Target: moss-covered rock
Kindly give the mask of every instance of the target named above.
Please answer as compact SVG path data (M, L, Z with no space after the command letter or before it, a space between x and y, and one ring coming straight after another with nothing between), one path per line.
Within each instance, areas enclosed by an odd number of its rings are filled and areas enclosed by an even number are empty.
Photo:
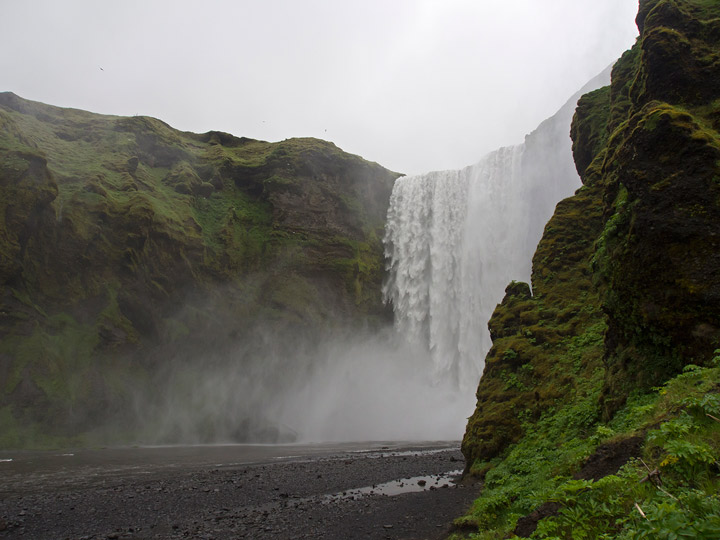
M607 129L608 119L610 112L610 87L603 87L581 97L577 104L576 112L571 127L571 132L573 156L578 173L582 178L585 172L597 155L601 152L607 141L608 134Z
M606 197L606 224L595 260L597 278L607 285L604 307L609 316L606 358L608 368L604 393L605 415L610 416L624 401L631 390L661 384L688 363L706 364L720 343L720 312L717 294L720 286L720 262L718 258L720 151L717 117L720 89L717 85L718 39L720 35L720 8L714 3L675 1L642 2L637 23L642 32L640 61L622 74L633 103L623 122L614 129L607 147L607 157L600 172L608 185Z
M134 384L144 384L167 358L179 351L210 351L256 339L254 330L261 326L279 335L292 330L308 336L326 326L377 324L390 316L381 299L383 253L380 238L395 173L344 152L331 143L314 139L292 139L272 144L213 131L202 135L180 132L154 118L104 116L27 101L9 92L0 94L0 312L0 371L8 382L0 391L0 407L15 420L0 429L44 432L61 435L93 428L107 411L124 406L123 393ZM98 412L80 418L78 410ZM27 437L17 433L13 440L26 441Z
M641 34L642 48L642 63L631 86L634 104L641 105L653 100L694 105L711 102L720 94L720 35L718 31L718 18L720 14L720 7L715 3L702 0L642 0L636 21Z
M509 285L502 303L496 307L488 325L494 343L486 358L484 371L478 387L476 410L469 419L462 445L468 472L474 464L489 461L523 436L525 423L536 421L548 410L559 407L587 391L581 382L595 378L602 365L602 342L605 326L597 290L593 287L590 260L595 239L602 227L602 188L596 184L580 188L576 196L560 202L546 228L533 259L533 297L527 284L513 283Z
M0 229L0 286L18 279L22 271L22 260L30 242L34 232L52 222L51 204L57 196L58 187L48 169L46 160L37 153L26 151L9 151L2 154L0 164L0 213L6 226ZM3 286L0 294L6 292Z

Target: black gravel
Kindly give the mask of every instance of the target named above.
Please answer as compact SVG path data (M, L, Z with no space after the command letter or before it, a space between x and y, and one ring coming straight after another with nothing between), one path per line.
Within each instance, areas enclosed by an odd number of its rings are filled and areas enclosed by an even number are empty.
M63 470L33 471L0 469L3 484L0 488L0 538L59 539L232 539L237 538L312 539L437 539L448 535L452 520L462 514L476 494L477 488L447 481L429 479L423 491L395 495L357 494L353 490L411 477L438 475L463 468L462 457L456 444L437 447L329 453L248 464L197 464L185 462L168 466L134 464L104 467L100 464ZM404 484L417 486L417 479Z

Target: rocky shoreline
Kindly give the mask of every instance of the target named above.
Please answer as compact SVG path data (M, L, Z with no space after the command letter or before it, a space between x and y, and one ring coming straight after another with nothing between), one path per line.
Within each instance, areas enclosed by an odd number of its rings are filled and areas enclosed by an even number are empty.
M458 444L420 447L380 447L375 449L278 456L250 463L237 462L158 464L126 463L104 468L96 464L67 471L40 471L29 473L21 469L4 475L7 481L0 491L0 538L65 539L211 539L258 538L289 539L312 538L339 539L367 538L390 539L436 539L448 534L452 521L476 496L478 488L457 483L453 477L463 465Z

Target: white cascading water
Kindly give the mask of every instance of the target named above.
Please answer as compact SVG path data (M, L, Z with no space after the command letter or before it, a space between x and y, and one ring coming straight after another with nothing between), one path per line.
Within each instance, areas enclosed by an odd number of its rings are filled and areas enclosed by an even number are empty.
M410 341L425 344L432 357L435 383L453 381L461 391L474 389L483 369L483 360L491 345L487 323L511 279L529 282L533 253L557 202L573 193L581 184L571 156L570 123L579 95L609 82L609 71L596 78L571 99L556 115L542 123L521 145L499 149L487 155L478 163L460 170L434 172L397 179L390 201L384 242L388 269L388 278L383 291L385 300L393 304L396 329Z
M476 359L490 348L489 337L483 328L497 302L497 290L502 291L510 274L517 279L528 279L530 258L525 248L528 223L527 205L522 194L521 163L525 145L496 150L477 164L460 170L443 171L397 179L391 198L385 236L386 255L389 265L389 277L384 290L385 298L393 303L397 330L412 341L425 341L433 359L436 383L450 378L456 384L476 384L482 366Z

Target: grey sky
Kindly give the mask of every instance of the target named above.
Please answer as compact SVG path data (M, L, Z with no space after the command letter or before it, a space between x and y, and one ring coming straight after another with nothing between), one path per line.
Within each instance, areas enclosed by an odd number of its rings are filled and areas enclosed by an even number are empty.
M169 0L67 0L3 0L0 27L0 91L9 90L29 99L108 114L154 116L181 130L201 132L213 129L270 141L303 135L329 139L345 150L404 173L468 166L496 147L522 142L524 135L557 110L580 87L631 46L637 33L634 23L638 0Z

